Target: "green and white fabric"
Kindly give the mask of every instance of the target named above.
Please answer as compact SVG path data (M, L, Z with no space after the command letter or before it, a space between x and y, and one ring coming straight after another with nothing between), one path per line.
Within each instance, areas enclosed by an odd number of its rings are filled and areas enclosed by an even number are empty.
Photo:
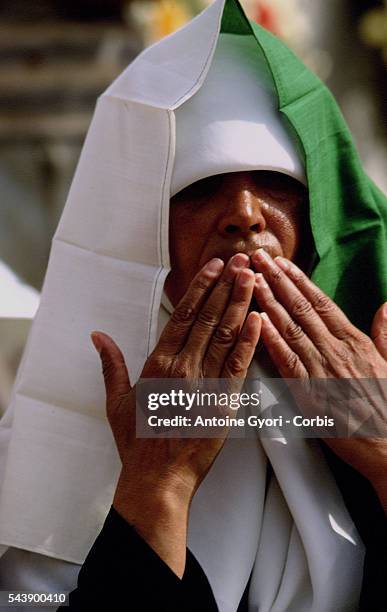
M329 91L282 43L260 27L248 22L237 0L218 0L180 31L144 51L100 97L58 230L55 235L41 302L15 388L13 401L2 425L1 440L9 439L0 498L0 544L81 564L104 521L112 499L120 464L105 417L103 383L97 358L88 336L93 329L105 330L122 346L133 383L138 378L145 359L155 344L165 311L160 306L164 281L169 270L168 221L172 179L176 176L179 113L204 84L221 34L230 40L246 37L273 80L279 118L303 159L310 196L310 219L315 244L313 279L346 311L354 323L367 330L376 309L387 296L385 199L363 172L346 125ZM235 612L250 575L249 608L263 612L339 612L356 609L361 583L364 549L317 442L311 440L256 440L229 440L195 497L191 518L189 545L207 573L221 612ZM268 458L275 471L265 498ZM253 364L252 374L260 374L259 364Z

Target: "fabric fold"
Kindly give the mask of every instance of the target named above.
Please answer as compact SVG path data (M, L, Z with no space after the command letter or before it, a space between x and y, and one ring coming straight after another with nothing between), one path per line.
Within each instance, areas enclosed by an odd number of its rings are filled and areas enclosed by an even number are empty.
M104 412L104 392L99 363L88 334L97 328L110 334L123 350L132 383L136 381L157 339L163 285L170 268L168 245L169 202L175 161L179 109L202 88L215 56L219 34L250 36L271 74L276 103L306 169L310 201L310 219L314 242L312 279L341 306L354 323L367 332L374 311L387 297L385 199L363 172L346 125L329 91L281 42L260 27L248 22L237 0L218 0L180 31L143 52L99 99L52 249L40 306L31 332L9 411L1 425L0 440L9 443L0 498L0 546L14 546L79 563L84 559L109 510L120 465ZM207 574L221 612L234 612L250 577L249 609L276 612L343 612L357 608L364 552L363 546L316 441L258 440L229 440L195 497L190 524L190 546ZM266 467L269 460L274 470L273 482L267 484Z

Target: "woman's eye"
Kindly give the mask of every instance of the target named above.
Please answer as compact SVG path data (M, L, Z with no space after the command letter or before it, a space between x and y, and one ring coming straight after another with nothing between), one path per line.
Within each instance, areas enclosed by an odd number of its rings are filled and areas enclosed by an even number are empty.
M307 191L301 183L292 177L277 172L257 171L255 174L255 178L258 188L264 190L265 194L272 199L281 203L287 203L291 205L299 205L306 199Z
M298 203L295 200L294 195L286 193L276 190L265 189L265 191L266 195L272 199L281 203L286 203L293 204ZM298 200L298 198L295 199Z
M194 200L212 196L217 192L221 185L223 180L221 175L217 176L211 176L196 182L187 187L178 194L176 195L180 198L182 198L185 200Z

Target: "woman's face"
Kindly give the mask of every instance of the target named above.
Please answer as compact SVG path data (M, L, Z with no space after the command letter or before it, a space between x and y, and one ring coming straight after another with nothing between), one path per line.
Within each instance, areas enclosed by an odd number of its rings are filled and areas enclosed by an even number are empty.
M184 294L195 274L213 257L219 257L226 262L235 254L241 252L250 256L256 249L263 247L273 257L280 255L295 261L302 266L304 253L310 252L311 238L309 222L307 190L300 182L281 173L268 171L246 171L212 176L197 182L184 189L171 199L170 214L170 246L171 270L165 284L165 290L174 307Z

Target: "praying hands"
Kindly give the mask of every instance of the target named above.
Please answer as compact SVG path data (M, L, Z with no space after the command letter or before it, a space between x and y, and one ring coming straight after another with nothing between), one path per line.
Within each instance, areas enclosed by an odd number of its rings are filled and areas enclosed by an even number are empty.
M282 377L304 381L315 378L387 378L385 305L375 315L371 339L351 324L342 311L291 262L283 258L272 259L265 250L259 249L250 258L257 274L249 269L250 260L245 254L237 254L224 266L220 259L211 260L195 277L177 306L156 347L144 366L142 378L245 377L262 330L262 338L273 362ZM93 341L101 357L107 396L107 411L122 463L122 468L113 506L129 522L180 577L184 574L188 517L192 497L224 444L225 439L136 439L135 416L135 387L131 388L125 363L120 350L109 336L96 331ZM349 437L326 439L327 443L339 456L365 476L373 485L383 506L387 508L386 488L387 448L386 438ZM380 396L368 398L380 420L385 424L386 397L382 386ZM248 312L253 294L264 313Z
M387 302L379 308L374 318L370 338L352 324L338 306L321 291L293 262L281 257L272 259L266 251L260 249L251 257L257 271L254 295L262 310L262 337L272 360L282 377L289 379L297 378L302 380L331 378L348 379L380 379L379 393L370 393L369 386L364 385L364 403L371 407L372 417L378 424L379 437L364 437L326 438L326 443L344 460L365 476L373 485L383 506L387 510ZM364 419L363 406L358 404L359 415L353 415L360 425ZM315 409L317 415L319 407L316 401Z

